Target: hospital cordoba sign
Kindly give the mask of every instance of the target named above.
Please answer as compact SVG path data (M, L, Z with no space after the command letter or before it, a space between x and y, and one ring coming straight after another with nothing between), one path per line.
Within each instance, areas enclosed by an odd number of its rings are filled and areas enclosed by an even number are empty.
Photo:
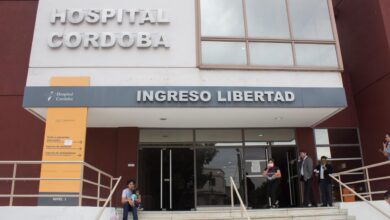
M95 32L91 31L85 32L53 32L49 33L47 43L50 48L59 48L63 47L70 48L109 48L117 46L124 48L136 47L139 48L160 48L169 48L168 37L163 33L154 33L142 31L138 32L127 31L135 29L133 27L149 25L167 25L171 22L167 18L163 9L76 9L54 9L50 16L50 22L52 26L60 25L65 26L70 25L75 26L83 24L87 24L91 26L102 25L110 25L115 24L123 27L125 31L119 32Z

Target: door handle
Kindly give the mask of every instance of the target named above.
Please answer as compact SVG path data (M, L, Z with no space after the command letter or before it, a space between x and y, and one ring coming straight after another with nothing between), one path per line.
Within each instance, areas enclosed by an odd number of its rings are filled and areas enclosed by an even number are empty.
M168 178L164 178L164 182L170 182L170 179Z

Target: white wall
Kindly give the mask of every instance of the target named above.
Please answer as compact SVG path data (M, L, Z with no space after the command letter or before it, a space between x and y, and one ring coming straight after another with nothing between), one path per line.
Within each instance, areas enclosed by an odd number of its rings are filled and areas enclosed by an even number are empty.
M91 86L237 86L260 87L333 87L342 88L343 86L341 75L339 72L301 72L269 71L215 70L200 70L196 68L107 68L57 68L53 69L49 68L31 68L27 80L27 86L49 86L50 78L54 76L91 76Z
M27 219L32 220L90 220L95 219L100 209L101 208L95 207L43 207L39 206L37 207L0 207L0 219L7 220L23 220ZM111 216L115 216L115 208L106 208L100 220L110 220Z

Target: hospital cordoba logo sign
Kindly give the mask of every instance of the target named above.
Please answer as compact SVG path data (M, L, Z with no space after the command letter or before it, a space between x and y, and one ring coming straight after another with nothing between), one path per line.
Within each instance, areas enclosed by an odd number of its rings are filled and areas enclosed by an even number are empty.
M47 100L49 102L70 102L74 101L74 92L64 92L54 91L50 91L48 95Z

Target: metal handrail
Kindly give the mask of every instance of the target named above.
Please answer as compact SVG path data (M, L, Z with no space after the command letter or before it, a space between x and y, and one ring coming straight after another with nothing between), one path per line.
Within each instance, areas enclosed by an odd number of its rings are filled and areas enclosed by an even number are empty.
M82 200L85 199L96 200L97 206L99 208L100 202L105 201L105 198L101 198L101 189L112 191L112 184L113 180L117 180L119 178L115 178L111 175L83 161L0 161L0 166L5 165L13 165L13 170L12 177L1 177L0 181L11 181L11 188L9 194L0 194L0 198L9 198L9 205L12 206L14 198L34 198L57 197L74 197L79 199L79 206L83 205L82 204ZM40 181L42 180L47 181L80 181L80 190L78 194L79 195L59 194L44 195L40 194L15 194L15 181ZM17 177L17 170L20 165L41 165L43 164L79 164L81 167L82 165L80 177L74 178L66 178L28 177ZM83 187L83 183L91 184L97 187L97 196L88 196L82 194ZM96 172L98 176L98 181L96 182L89 180L84 178L84 169L87 168ZM109 180L110 184L109 186L101 183L101 177L103 176Z
M238 198L240 203L241 217L243 217L243 212L245 213L247 220L250 220L250 218L246 208L244 204L236 186L232 177L230 175L231 192L231 204L232 210L234 207L234 195L233 191L235 192Z
M372 168L385 165L390 165L390 160L382 162L369 165L368 165L361 167L348 170L337 173L338 174L350 173L353 172L366 169Z
M109 200L110 202L115 191L119 184L122 177L121 176L118 178L113 179L117 181L115 185L111 191L110 194L106 200L104 204L101 208L96 218L96 220L99 220L101 217L105 209L108 204Z
M373 178L370 179L369 173L368 169L386 165L390 165L390 160L382 162L365 166L344 171L328 175L339 184L340 194L341 200L343 203L343 196L356 196L376 210L385 216L390 219L390 215L388 214L379 207L372 202L372 195L383 193L385 191L371 191L371 182L383 180L390 179L390 176L385 176ZM356 171L362 171L361 175L365 176L363 180L344 182L341 181L341 175L349 175L352 173L356 173ZM358 183L367 183L368 192L359 193L349 186L347 185L353 184ZM346 188L350 193L343 194L342 187ZM366 197L370 199L368 201Z
M341 185L347 189L351 192L356 196L363 200L366 203L376 210L378 211L385 216L390 219L390 215L389 215L385 212L379 208L379 207L372 203L372 201L368 201L365 197L362 196L354 190L345 184L343 183L335 177L333 175L329 175L329 176Z

